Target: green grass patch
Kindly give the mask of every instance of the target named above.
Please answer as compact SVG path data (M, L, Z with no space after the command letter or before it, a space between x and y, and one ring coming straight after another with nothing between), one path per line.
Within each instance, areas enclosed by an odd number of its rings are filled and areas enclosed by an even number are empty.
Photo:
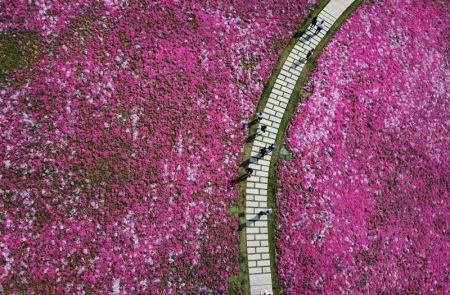
M233 215L234 214L240 213L239 212L239 208L235 207L231 207L229 210L229 213Z
M4 79L10 72L21 67L30 63L33 59L38 48L37 43L38 38L35 33L31 32L18 32L13 31L9 32L0 32L0 80Z

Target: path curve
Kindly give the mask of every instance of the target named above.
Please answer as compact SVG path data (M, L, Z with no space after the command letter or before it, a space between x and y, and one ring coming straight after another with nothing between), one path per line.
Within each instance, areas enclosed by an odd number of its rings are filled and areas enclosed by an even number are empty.
M324 20L324 28L315 36L306 40L304 36L308 33L311 35L315 32L315 28L309 28L296 44L283 65L270 94L263 112L264 118L260 121L260 125L267 125L267 131L255 138L252 148L249 166L254 171L252 176L247 181L245 207L246 205L246 233L250 289L252 295L259 295L266 291L273 293L272 283L267 216L257 216L258 213L267 208L268 204L268 181L271 158L271 153L260 159L259 153L261 148L274 144L279 130L280 124L297 81L304 66L306 55L310 49L315 49L334 23L355 0L331 0L318 15L318 21Z

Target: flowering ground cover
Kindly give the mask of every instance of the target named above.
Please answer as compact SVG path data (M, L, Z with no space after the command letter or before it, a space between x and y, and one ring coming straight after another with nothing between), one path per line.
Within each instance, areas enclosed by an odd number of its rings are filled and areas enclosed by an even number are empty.
M449 188L449 103L448 98L450 77L448 47L450 19L448 13L450 6L447 1L382 1L362 4L355 13L342 27L322 54L307 88L313 93L305 104L300 105L288 133L288 145L294 155L294 160L280 164L277 200L278 236L277 242L279 275L286 294L449 294L450 239L448 234L450 217Z
M33 36L33 49L26 63L12 58L0 83L0 292L91 294L99 293L192 294L223 293L227 287L226 278L237 273L238 232L236 220L228 214L228 207L238 204L237 190L226 190L229 180L235 178L245 134L239 130L242 120L248 120L276 59L295 28L305 16L307 1L113 1L41 1L7 0L0 4L0 29L11 48L27 46L29 40L15 42L15 34Z

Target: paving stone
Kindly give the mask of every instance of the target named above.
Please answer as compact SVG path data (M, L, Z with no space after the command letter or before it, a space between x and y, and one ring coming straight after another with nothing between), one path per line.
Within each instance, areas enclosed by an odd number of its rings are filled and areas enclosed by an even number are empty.
M262 141L261 143L258 139L258 141L254 141L253 145L255 148L255 145L258 149L259 151L259 148L266 146L265 145Z
M286 93L292 93L293 89L294 89L294 85L290 84L286 86L284 86L282 90ZM300 70L301 72L301 69Z
M257 253L269 253L269 248L266 246L259 246L261 247L257 247L256 250Z
M291 52L298 55L299 52L298 51L296 48L293 48Z
M278 106L274 106L274 108L273 109L279 112L284 113L285 109Z
M247 254L255 254L256 252L256 248L251 247L247 247Z
M289 71L293 76L298 77L300 75L300 71L296 69L292 68L290 68Z
M254 201L255 199L255 195L246 195L246 201ZM247 187L250 187L248 186L252 187L256 184L253 183L247 183Z
M260 231L262 228L251 226L250 225L246 227L246 229L247 233L252 234L257 234L261 233Z
M259 193L262 195L267 196L267 190L261 189L260 188ZM265 180L266 184L267 182L267 177Z
M279 128L279 125L281 125L277 122L271 122L271 126L275 128Z
M261 255L261 259L269 259L270 258L270 254L268 253L262 253ZM260 242L265 242L263 241L262 241Z
M287 78L284 80L288 83L294 84L295 85L296 84L296 80L295 80L291 78Z
M255 234L255 240L268 240L268 235L266 234Z
M268 233L268 230L267 226L264 228L260 228L260 233Z
M267 173L261 170L256 170L254 173L255 175L260 176L266 176L267 174ZM258 184L260 183L259 181Z
M259 260L258 262L257 260L257 264L258 268L260 266L270 266L270 260Z
M259 207L259 202L250 201L246 201L246 205L247 209L249 207L257 207L255 208Z
M246 210L246 214L250 214L253 215L257 213L255 209L256 208L250 207L246 207L245 210Z
M254 196L255 200L258 201L265 201L267 200L267 196L265 195L257 195L259 196Z
M256 163L250 163L249 166L250 167L255 170L260 170L262 166L260 164ZM249 178L248 181L252 180L252 178Z
M286 99L289 100L291 96L292 93L286 93L282 96ZM296 80L298 78L297 76Z
M268 144L272 144L274 141L275 140L270 138L265 137L262 141Z
M272 92L270 93L268 98L271 99L272 99L276 100L278 96L277 94L276 96L276 94Z
M265 109L269 108L270 109L274 109L272 108L276 106L276 105L272 103L275 101L270 99L270 97L265 107Z
M261 259L261 255L259 254L250 254L249 256L248 254L248 258L249 262L251 260L256 260L256 261Z
M263 286L268 284L268 282L271 282L271 274L261 274L259 275L250 276L249 278L250 280L250 284L254 286Z
M264 291L272 290L272 285L270 284L271 285L257 286L251 287L250 292L251 295L262 295L260 294L266 292Z
M275 115L275 111L274 111L270 109L265 109L265 112L271 115Z
M255 184L256 183L251 182L247 182L247 188L254 188ZM247 196L247 200L250 200L252 199L249 199Z
M268 166L270 165L270 162L265 159L261 159L259 162L261 165Z
M260 183L256 184L256 187L258 188L267 189L267 183ZM262 173L266 173L268 172L263 172L262 170Z
M252 267L250 268L249 269L249 274L255 274L262 273L262 268L260 267Z
M281 117L274 117L276 116L272 117L272 121L278 123L282 122L281 121ZM274 111L272 111L275 116L276 112Z
M247 241L247 247L255 247L260 246L261 241Z
M290 90L291 88L291 93L295 87L295 84L288 83L287 85L289 86L287 86Z
M284 76L285 77L291 77L291 74L289 72L282 68L281 72L280 70L280 75Z
M263 208L267 208L267 202L265 201L259 201L261 202L257 202L259 203L259 207Z
M273 89L272 92L278 95L283 95L283 92L279 90L275 89Z
M246 191L247 194L259 194L259 193L258 189L247 188Z
M261 182L259 177L257 176L252 175L251 178L247 178L247 181L251 180L255 183L257 183ZM258 169L253 169L256 170Z

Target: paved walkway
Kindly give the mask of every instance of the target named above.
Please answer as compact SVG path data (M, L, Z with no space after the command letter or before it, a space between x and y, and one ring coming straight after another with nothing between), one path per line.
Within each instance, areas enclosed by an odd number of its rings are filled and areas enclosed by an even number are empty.
M272 293L272 280L271 276L267 216L256 216L259 212L267 208L268 190L268 179L271 153L261 158L259 152L261 148L266 147L275 142L281 121L295 85L306 62L306 55L310 49L315 48L337 19L354 1L350 0L331 0L318 16L318 22L324 19L324 27L318 34L314 35L316 28L310 28L299 40L290 53L275 83L263 112L264 118L260 121L260 125L267 125L267 131L263 134L256 137L253 144L249 167L254 170L253 175L247 180L246 197L246 231L249 274L251 293L259 295L266 290Z

